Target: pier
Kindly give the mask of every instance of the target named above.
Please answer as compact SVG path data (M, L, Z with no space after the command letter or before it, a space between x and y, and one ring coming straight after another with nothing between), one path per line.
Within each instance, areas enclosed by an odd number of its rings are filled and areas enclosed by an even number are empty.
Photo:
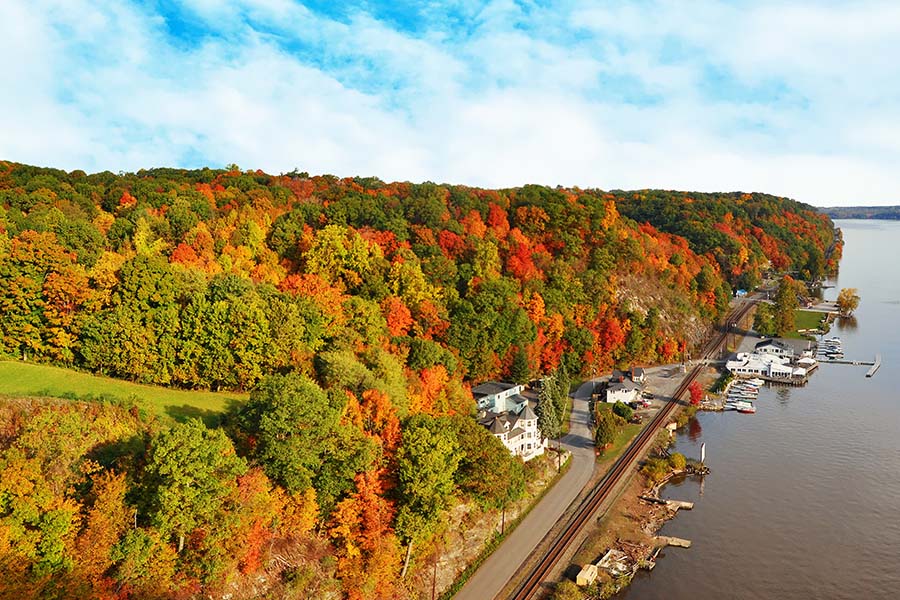
M738 380L743 379L758 378L770 383L775 383L796 386L803 386L808 382L810 373L808 371L807 374L803 376L799 376L783 377L766 375L761 373L757 373L746 375L736 375L734 379Z
M875 360L870 369L866 372L866 377L872 377L875 373L881 366L881 354L876 354Z
M818 362L828 364L839 364L861 366L871 366L866 373L866 377L871 377L879 370L882 361L881 354L876 354L874 361L863 361L839 359L820 359Z

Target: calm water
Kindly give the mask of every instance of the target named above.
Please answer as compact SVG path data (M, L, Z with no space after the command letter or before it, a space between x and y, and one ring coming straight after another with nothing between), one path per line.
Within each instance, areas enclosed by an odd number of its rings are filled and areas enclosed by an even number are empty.
M767 388L760 391L757 414L702 413L690 431L678 437L677 450L699 458L699 444L705 441L712 474L702 484L693 480L666 487L664 496L695 501L695 510L681 513L664 527L663 533L693 540L692 549L669 549L652 573L638 575L630 589L619 598L681 600L730 598L775 599L900 599L900 369L900 224L865 221L838 221L846 241L837 287L857 287L862 298L855 324L833 327L832 332L843 339L846 359L871 361L877 351L883 355L883 365L874 378L865 379L866 366L823 365L805 388ZM833 300L838 289L828 289L825 296Z

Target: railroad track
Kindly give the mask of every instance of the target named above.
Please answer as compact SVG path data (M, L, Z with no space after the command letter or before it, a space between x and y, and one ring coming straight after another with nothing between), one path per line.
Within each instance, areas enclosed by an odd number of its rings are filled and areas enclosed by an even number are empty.
M514 600L529 600L538 590L540 584L584 526L589 521L600 506L607 500L622 478L629 473L632 465L644 452L648 444L653 441L660 426L668 420L680 399L687 393L688 388L704 367L702 361L690 371L676 390L671 401L664 406L616 461L613 466L590 493L581 503L565 528L557 537L548 551L531 572L525 581L509 599ZM716 333L706 344L702 353L702 360L709 358L721 349L725 343L732 323L739 323L746 315L753 305L753 301L746 301L740 306L731 311L726 318L724 330Z

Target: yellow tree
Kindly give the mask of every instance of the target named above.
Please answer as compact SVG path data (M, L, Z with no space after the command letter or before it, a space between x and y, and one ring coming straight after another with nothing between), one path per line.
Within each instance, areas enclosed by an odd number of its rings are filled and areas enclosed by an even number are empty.
M850 316L855 311L859 304L860 298L856 288L842 288L839 293L836 304L841 315L845 317Z

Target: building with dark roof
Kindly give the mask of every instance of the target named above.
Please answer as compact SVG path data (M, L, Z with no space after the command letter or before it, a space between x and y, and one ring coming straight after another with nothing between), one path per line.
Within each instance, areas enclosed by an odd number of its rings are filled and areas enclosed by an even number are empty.
M518 456L527 461L543 454L547 444L547 440L543 439L537 425L537 417L532 409L526 404L519 414L511 411L499 412L488 411L481 414L478 422L499 439L514 456Z

